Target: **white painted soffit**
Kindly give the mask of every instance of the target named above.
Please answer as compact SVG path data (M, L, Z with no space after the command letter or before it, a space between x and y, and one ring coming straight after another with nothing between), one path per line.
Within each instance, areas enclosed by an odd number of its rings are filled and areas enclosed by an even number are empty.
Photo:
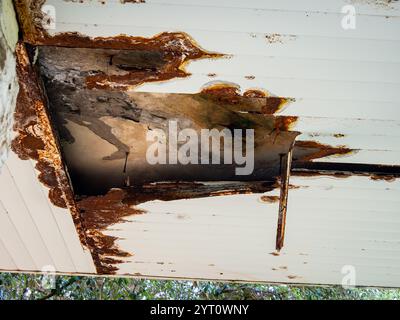
M118 1L107 1L104 5L96 1L72 2L51 0L45 3L56 8L56 29L48 32L77 32L91 36L114 36L120 34L150 37L163 31L181 31L189 33L204 49L233 55L228 59L203 60L192 62L187 70L193 74L188 78L144 85L136 90L154 92L194 93L213 79L238 83L243 90L255 87L263 88L279 96L294 97L296 101L283 110L281 114L301 116L296 126L303 134L333 145L344 145L361 150L351 156L334 159L340 161L379 164L398 164L398 145L395 140L399 134L400 121L398 92L400 80L397 76L400 63L397 52L400 47L398 2L390 7L364 1L353 1L359 11L356 30L341 29L341 8L348 1L298 1L291 10L288 1L209 2L149 1L143 4L122 4ZM141 206L148 213L128 218L132 222L110 227L106 233L118 237L120 247L134 255L118 266L118 275L149 276L168 278L193 278L272 282L340 284L343 278L342 267L348 265L355 267L358 285L379 286L400 286L397 264L399 233L396 227L398 182L373 181L366 177L353 177L346 179L294 177L291 183L301 187L290 191L286 245L279 256L273 254L275 247L277 203L259 202L260 195L251 195L146 203ZM210 78L209 73L215 73L216 77ZM372 197L379 194L378 202Z

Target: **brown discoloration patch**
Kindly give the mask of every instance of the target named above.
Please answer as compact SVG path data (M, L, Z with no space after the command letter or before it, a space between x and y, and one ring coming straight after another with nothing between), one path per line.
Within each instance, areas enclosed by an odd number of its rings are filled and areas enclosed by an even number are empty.
M124 203L126 196L126 191L114 189L110 191L104 196L90 197L81 200L77 202L81 215L85 229L87 240L94 253L94 259L98 273L105 274L114 274L118 269L113 265L124 262L119 258L132 256L132 255L119 249L115 242L118 238L106 235L102 232L110 226L119 223L125 222L125 217L143 213L143 211L132 207L128 204Z
M165 32L150 38L120 36L111 38L103 38L85 39L85 43L91 41L96 48L103 47L108 42L112 43L115 49L115 43L120 42L123 46L118 49L132 49L136 52L127 52L121 53L113 58L111 63L116 63L117 67L125 72L122 74L112 74L100 73L86 78L86 84L89 89L96 88L104 88L126 90L144 83L164 81L176 78L181 78L188 77L190 74L185 71L185 66L189 61L198 59L223 57L222 54L207 52L199 47L187 34L181 32L171 33ZM144 52L139 57L137 52ZM118 59L123 62L118 64Z
M302 171L294 170L296 171L292 171L291 174L293 176L311 177L320 176L328 176L336 178L347 178L353 176L353 174L340 172L324 172L308 171L304 170Z
M314 141L296 141L294 148L294 159L301 161L308 161L334 155L346 155L350 154L356 150L341 146L334 147ZM301 154L307 149L308 154L306 156Z
M279 202L280 197L278 196L268 196L264 195L260 197L260 201L266 203L274 203Z
M375 174L370 176L370 179L375 181L382 180L389 182L393 182L400 177L392 175L383 175Z
M275 130L276 134L279 134L280 132L289 131L294 125L298 119L298 117L294 116L277 116L275 119Z
M43 28L42 23L44 16L41 10L42 7L47 0L14 0L15 7L17 12L19 22L23 35L23 39L25 42L34 43L37 39L44 38L48 35Z
M259 114L271 115L275 114L280 111L283 107L289 103L294 101L294 99L290 98L271 96L267 91L259 89L250 89L241 94L239 86L231 83L225 83L221 82L219 83L211 84L201 90L200 94L205 95L220 103L233 105L238 104L249 98L259 99L263 99L263 104ZM287 117L293 119L298 119L295 117Z

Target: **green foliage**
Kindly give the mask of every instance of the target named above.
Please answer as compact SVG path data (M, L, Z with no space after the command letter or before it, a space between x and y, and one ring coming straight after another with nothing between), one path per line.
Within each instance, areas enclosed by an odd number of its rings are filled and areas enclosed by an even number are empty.
M179 299L201 300L206 299L242 299L293 300L304 299L308 300L327 299L400 299L400 289L371 289L363 288L345 289L339 286L315 287L309 286L305 287L299 286L226 283L202 281L175 281L120 278L80 277L57 276L54 282L45 281L44 276L36 275L0 273L0 300L21 299L31 300L44 299L76 300L80 299L89 300L95 299L102 300L117 300L126 299L130 300Z

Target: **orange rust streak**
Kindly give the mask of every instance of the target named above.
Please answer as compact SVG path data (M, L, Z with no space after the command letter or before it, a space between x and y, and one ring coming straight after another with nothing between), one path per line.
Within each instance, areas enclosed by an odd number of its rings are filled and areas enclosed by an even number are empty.
M284 105L294 100L290 98L270 96L268 92L264 90L256 89L250 89L246 91L242 94L240 92L240 86L228 83L216 83L218 84L213 84L202 89L200 93L209 96L222 103L232 104L236 104L240 102L244 98L258 98L256 99L265 98L265 105L262 107L261 112L262 114L271 115L275 114L281 110ZM297 119L297 117L289 117L289 121Z
M297 121L299 117L295 116L277 116L275 119L275 129L277 132L284 131L289 131Z
M345 155L355 151L354 150L343 146L334 147L329 145L324 144L314 141L295 141L295 148L312 149L316 149L316 151L311 153L312 154L302 157L296 160L304 161L308 161L333 155Z
M106 235L102 232L110 226L119 223L125 222L124 218L136 214L142 214L144 211L134 208L123 202L126 197L126 191L114 189L104 196L90 197L82 200L78 202L78 206L81 212L86 232L87 240L96 254L94 259L99 273L104 274L113 274L118 270L114 265L123 261L114 257L128 257L132 255L127 252L123 251L114 243L118 238Z
M164 32L151 38L123 36L123 35L108 38L98 37L93 39L76 34L64 34L53 37L46 42L47 45L69 45L77 47L103 48L116 49L128 49L137 51L158 52L163 55L164 65L156 70L132 71L122 75L116 75L100 74L87 77L86 82L88 88L112 88L114 86L120 89L139 85L148 82L166 81L175 78L181 78L189 76L184 67L189 61L194 60L208 58L218 58L223 56L222 54L207 52L199 47L190 36L182 32Z

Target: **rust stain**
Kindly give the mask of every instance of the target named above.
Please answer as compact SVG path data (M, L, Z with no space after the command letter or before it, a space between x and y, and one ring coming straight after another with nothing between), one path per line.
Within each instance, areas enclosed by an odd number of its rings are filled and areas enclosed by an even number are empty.
M165 81L177 78L184 78L191 75L185 71L185 67L190 61L207 58L218 58L224 56L223 54L207 52L199 47L190 36L182 32L169 33L165 32L151 38L120 36L109 38L99 38L89 39L85 37L84 42L93 42L93 46L97 48L102 47L108 42L112 43L114 48L119 43L122 45L117 49L131 49L137 52L155 53L159 55L158 59L161 61L156 65L151 65L151 60L148 67L143 66L143 61L137 62L137 53L124 52L124 56L120 57L123 63L119 64L115 60L115 56L111 63L117 63L117 68L125 72L122 74L111 74L101 73L86 77L86 84L89 89L100 88L126 90L144 83ZM74 43L77 41L75 36Z
M298 171L300 170L294 170L296 171L292 171L291 174L293 176L312 177L319 176L330 176L336 178L346 178L356 175L349 173L336 171L334 172L328 172L310 171L304 170Z
M64 167L56 137L52 128L45 104L45 97L37 75L31 64L24 44L19 43L16 48L17 72L20 89L18 94L16 108L14 116L14 130L18 133L12 143L12 150L23 160L33 159L37 161L36 168L39 172L39 179L43 184L49 188L49 199L55 205L62 208L68 208L71 214L82 245L87 246L86 239L79 212L75 204L74 198L69 179Z
M44 38L47 34L42 26L42 22L44 18L44 15L41 10L42 7L47 0L14 0L14 4L17 12L17 16L19 21L20 29L23 34L23 39L25 42L34 43L35 39Z
M294 146L295 150L295 156L296 160L301 161L312 161L312 160L334 155L346 155L350 154L356 150L352 149L343 146L339 146L335 147L314 141L296 141ZM301 149L306 150L316 150L309 154L302 156L296 157L298 151L301 151Z
M279 202L280 197L278 196L268 196L264 195L260 197L260 201L266 203L274 203Z
M259 89L250 89L246 90L242 95L241 91L240 86L235 84L229 83L220 82L218 83L211 84L205 87L201 90L200 94L204 95L222 104L226 104L231 105L238 104L244 100L244 98L256 98L254 99L265 98L265 103L262 107L261 112L262 114L271 115L275 114L280 111L281 111L283 107L289 103L294 101L294 99L290 98L271 96L267 91ZM287 120L294 122L298 117L286 117L294 120ZM280 120L280 124L285 121Z
M84 224L87 240L94 253L94 260L97 268L97 272L101 274L114 274L118 270L115 266L115 264L123 263L122 257L128 257L132 255L118 248L115 242L118 238L106 235L102 232L112 225L125 222L125 217L143 213L143 211L132 207L124 202L127 193L124 190L112 189L106 195L90 197L83 199L77 202L81 215Z
M380 181L393 182L400 178L399 174L390 174L384 173L380 174L368 172L352 172L351 170L345 171L334 171L336 170L328 171L300 169L296 168L297 169L292 170L291 174L292 176L309 177L322 177L327 176L325 177L340 178L348 178L356 176L361 177L368 177L372 180L377 181L382 180Z
M279 134L279 132L284 131L288 131L294 126L298 119L298 117L296 116L277 116L275 119L275 128L276 134Z
M88 37L76 32L61 33L50 36L42 26L43 16L41 9L46 0L33 1L29 0L16 0L15 4L23 32L24 41L33 45L42 45L79 48L98 48L124 50L132 50L136 52L152 53L159 56L159 64L146 67L137 63L137 55L129 52L122 53L118 58L124 62L117 66L122 74L109 74L102 72L86 77L86 84L88 88L127 90L146 82L156 82L170 80L176 78L183 78L191 75L185 71L185 67L190 61L208 58L219 58L226 55L210 52L203 49L187 34L183 32L164 32L149 38L134 36L121 35L110 37ZM114 58L110 56L110 63L114 62Z
M395 180L399 178L398 176L390 175L383 175L375 174L370 176L370 179L376 181L383 180L388 182L392 182L397 181Z

